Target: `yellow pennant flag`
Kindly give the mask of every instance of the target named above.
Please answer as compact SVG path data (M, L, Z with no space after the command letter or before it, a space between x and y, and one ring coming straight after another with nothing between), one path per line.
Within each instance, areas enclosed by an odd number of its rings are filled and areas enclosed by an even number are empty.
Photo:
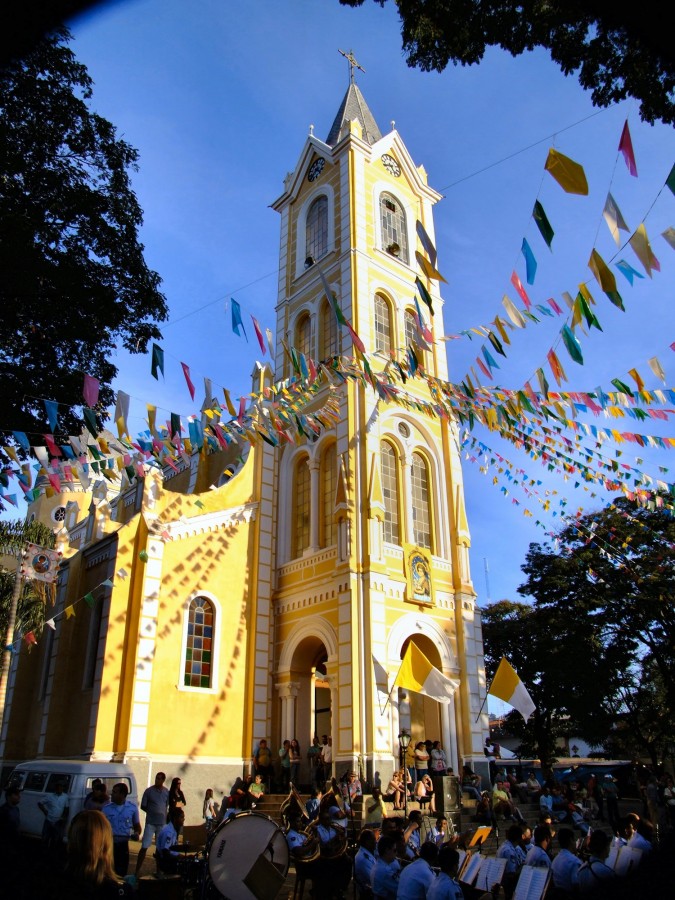
M660 265L652 250L647 234L644 223L642 223L629 240L630 245L645 269L648 276L652 278L652 270L660 271Z
M75 613L74 609L72 605L70 605L65 609L65 613L66 619L68 619L72 617L75 617Z
M397 687L422 694L443 703L449 703L460 684L445 676L436 668L431 663L417 646L411 641L408 646L392 689Z
M587 195L589 191L587 182L583 167L570 158L551 148L544 167L554 178L566 192L581 195Z
M517 710L523 717L526 723L536 707L523 683L514 669L504 656L498 667L489 689L487 693L499 698Z

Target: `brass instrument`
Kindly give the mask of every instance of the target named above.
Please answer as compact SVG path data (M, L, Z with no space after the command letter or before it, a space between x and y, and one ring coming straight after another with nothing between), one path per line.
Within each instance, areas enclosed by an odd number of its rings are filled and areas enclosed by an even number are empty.
M320 851L319 855L322 860L334 860L344 855L347 850L348 844L347 830L341 826L334 824L330 826L337 834L327 844L323 844L319 841L318 834L318 823L314 822L306 829L307 833L314 833L319 844Z
M289 794L282 803L280 807L280 816L281 820L287 829L291 817L294 815L300 816L304 826L308 824L310 820L303 801L295 786L291 783Z

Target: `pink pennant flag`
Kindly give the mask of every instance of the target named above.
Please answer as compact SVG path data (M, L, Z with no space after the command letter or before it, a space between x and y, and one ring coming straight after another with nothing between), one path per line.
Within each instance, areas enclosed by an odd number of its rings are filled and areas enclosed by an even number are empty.
M531 307L531 301L524 288L516 272L514 270L511 277L511 282L521 298L525 304L526 308L529 310Z
M55 473L47 472L47 476L49 480L51 485L58 495L61 491L61 483L59 475Z
M44 434L43 436L47 445L49 452L52 457L62 457L62 451L55 443L52 435L48 434Z
M190 377L190 372L189 368L186 363L181 362L181 364L190 395L192 400L194 401L195 393L195 387Z
M252 320L255 332L263 355L266 353L266 348L261 328L256 318L251 315Z
M92 376L86 374L84 375L83 396L87 407L92 408L95 406L98 401L99 393L99 381Z
M628 125L628 120L625 121L618 149L622 152L625 161L631 175L635 177L638 175L631 138Z
M246 405L246 398L242 396L240 399L239 407L238 420L239 424L242 424L244 416Z
M562 310L553 298L548 298L547 301L555 313L558 315L562 314Z

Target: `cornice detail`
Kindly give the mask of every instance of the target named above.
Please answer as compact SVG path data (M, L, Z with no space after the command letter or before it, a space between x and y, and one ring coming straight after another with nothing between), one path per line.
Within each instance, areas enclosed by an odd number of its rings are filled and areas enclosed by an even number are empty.
M205 514L188 519L178 520L168 523L161 523L161 530L168 533L168 539L175 540L215 531L235 525L247 524L257 518L258 502Z

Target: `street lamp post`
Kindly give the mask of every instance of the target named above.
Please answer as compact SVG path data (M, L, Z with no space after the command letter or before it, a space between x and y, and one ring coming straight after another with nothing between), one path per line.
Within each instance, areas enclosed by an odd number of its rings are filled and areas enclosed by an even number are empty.
M408 795L407 770L405 762L406 753L411 741L411 734L406 730L404 728L398 736L400 756L400 764L403 775L404 791L404 816L407 821L407 801Z

